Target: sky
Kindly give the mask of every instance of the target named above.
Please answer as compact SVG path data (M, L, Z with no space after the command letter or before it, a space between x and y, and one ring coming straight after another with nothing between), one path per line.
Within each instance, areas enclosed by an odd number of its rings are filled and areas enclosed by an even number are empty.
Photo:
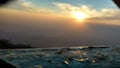
M15 43L26 43L36 47L57 47L70 46L89 45L93 45L116 44L120 44L119 42L120 38L120 11L116 5L110 0L63 0L17 0L13 2L12 2L5 6L0 7L0 38L3 38L8 39Z

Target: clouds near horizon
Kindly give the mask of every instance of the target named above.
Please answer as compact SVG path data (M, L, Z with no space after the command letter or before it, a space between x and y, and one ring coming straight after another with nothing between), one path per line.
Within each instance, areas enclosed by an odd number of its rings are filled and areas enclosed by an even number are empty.
M81 41L85 43L89 41L98 41L115 40L119 41L120 39L119 37L120 33L120 11L116 9L112 8L105 7L98 9L95 8L89 5L83 4L77 5L71 4L73 3L59 2L54 2L54 0L50 0L52 1L48 3L51 5L54 6L50 8L50 6L46 6L49 8L42 7L31 1L27 0L19 0L9 5L2 8L0 8L0 33L2 36L3 37L7 38L14 39L14 41L19 41L17 40L24 42L24 40L29 40L30 43L34 43L33 45L39 46L38 45L41 44L42 46L42 43L46 45L50 45L55 44L53 45L59 44L55 41L58 41L60 45L61 44L67 43L79 43L79 41ZM78 24L81 22L77 22L76 24L76 20L71 16L74 11L78 12L82 12L88 15L89 16L82 24ZM36 45L36 42L37 43L39 44ZM53 7L55 8L53 10ZM35 0L37 1L39 0ZM40 39L40 43L39 41Z
M54 2L53 4L60 8L62 11L62 12L66 13L70 13L74 11L83 12L87 14L91 17L100 17L113 16L120 14L120 12L117 10L110 8L105 8L98 10L95 9L87 5L84 5L76 6L66 3L56 3Z

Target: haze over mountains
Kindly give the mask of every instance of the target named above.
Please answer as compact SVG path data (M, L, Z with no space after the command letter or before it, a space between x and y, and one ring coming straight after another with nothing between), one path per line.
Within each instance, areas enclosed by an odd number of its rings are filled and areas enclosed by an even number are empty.
M101 45L119 45L120 43L120 27L119 22L118 25L107 24L103 24L103 22L97 22L93 20L91 22L87 22L83 24L79 24L75 23L72 19L68 18L66 18L59 16L52 15L48 17L47 15L40 15L29 13L25 14L24 12L13 11L15 12L9 11L9 13L8 13L4 11L0 11L0 36L1 40L2 38L10 40L15 43L25 43L30 44L34 47L55 47L72 46L89 45L96 45L94 46ZM108 19L107 18L107 23L111 22L111 20L113 24L114 22L115 21ZM119 21L119 17L118 17L114 19L117 19L117 22Z

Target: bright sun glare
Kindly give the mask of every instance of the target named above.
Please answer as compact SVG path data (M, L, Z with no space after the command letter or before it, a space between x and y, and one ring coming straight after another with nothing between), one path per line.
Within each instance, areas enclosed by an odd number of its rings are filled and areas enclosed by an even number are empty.
M88 17L87 14L83 13L84 12L75 11L73 13L72 11L72 16L76 19L80 21L82 21L86 19Z

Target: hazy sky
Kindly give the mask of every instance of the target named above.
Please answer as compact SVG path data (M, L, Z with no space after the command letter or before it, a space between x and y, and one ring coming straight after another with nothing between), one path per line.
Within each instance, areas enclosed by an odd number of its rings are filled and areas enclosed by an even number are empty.
M18 43L28 43L32 45L33 46L41 47L60 46L71 46L76 45L74 46L81 45L95 45L99 44L100 45L110 43L115 43L115 44L119 43L120 37L120 11L114 3L110 0L64 0L18 0L16 1L11 3L5 6L0 8L0 37L3 38L9 39L13 42Z

